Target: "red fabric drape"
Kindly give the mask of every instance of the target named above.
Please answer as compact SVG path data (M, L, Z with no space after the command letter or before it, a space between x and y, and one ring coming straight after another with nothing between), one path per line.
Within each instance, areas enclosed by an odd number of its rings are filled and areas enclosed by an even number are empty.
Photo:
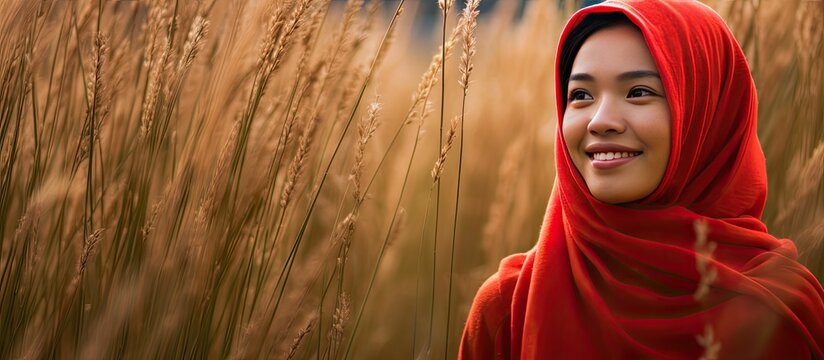
M665 176L655 192L636 204L616 206L593 199L566 150L561 130L564 109L557 57L555 89L559 123L556 138L556 179L537 245L527 253L510 256L502 261L499 271L483 285L475 299L464 332L459 357L463 359L593 359L616 358L697 359L702 356L739 359L760 358L824 358L824 290L814 276L796 261L797 253L792 241L771 237L760 219L767 194L765 160L756 134L757 112L756 91L744 54L719 15L698 1L610 1L581 10L572 16L561 35L558 54L568 34L590 13L621 12L641 29L661 76L672 115L672 149ZM716 244L711 256L696 250L696 221L707 225L707 241ZM694 296L703 280L696 263L706 262L705 283L709 272L716 272L706 296L698 299Z

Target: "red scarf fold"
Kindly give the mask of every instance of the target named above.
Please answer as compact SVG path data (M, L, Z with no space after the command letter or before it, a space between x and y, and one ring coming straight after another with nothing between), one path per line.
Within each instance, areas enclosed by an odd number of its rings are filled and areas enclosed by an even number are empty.
M796 249L791 241L773 238L760 220L767 192L765 160L756 134L757 108L755 87L743 52L724 22L713 10L695 1L610 1L580 10L572 16L561 35L558 56L569 33L590 13L623 12L642 32L661 75L672 115L672 149L665 176L655 192L636 204L621 206L606 204L592 197L568 154L561 131L564 108L557 57L555 93L558 112L555 155L557 176L538 243L530 252L505 258L495 279L501 303L508 307L508 344L501 345L513 359L557 358L582 359L624 358L693 359L715 354L720 358L809 357L824 359L824 290L814 276L798 262ZM707 226L706 240L715 247L711 254L697 250L696 221ZM468 323L461 352L472 357L472 330ZM709 286L705 296L695 299L703 280ZM473 305L470 322L484 315ZM703 276L698 263L706 263Z

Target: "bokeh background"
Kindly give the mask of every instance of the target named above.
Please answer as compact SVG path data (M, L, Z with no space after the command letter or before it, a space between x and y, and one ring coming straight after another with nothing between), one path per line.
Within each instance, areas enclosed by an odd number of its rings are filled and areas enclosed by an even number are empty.
M552 71L559 30L583 1L481 1L475 32L457 33L441 74L438 59L443 43L462 22L464 5L459 0L444 18L437 1L407 0L397 16L398 1L260 0L159 0L107 1L12 0L0 2L0 235L0 358L43 357L74 358L342 358L365 359L454 357L473 295L504 256L533 247L553 181L555 115ZM774 235L795 239L801 260L821 280L824 275L824 84L822 77L824 1L707 0L726 20L748 56L759 95L759 134L768 164L769 198L763 219ZM457 124L438 182L431 172L449 139L451 120ZM468 62L473 64L466 93L460 82ZM474 56L468 57L469 38L477 43Z

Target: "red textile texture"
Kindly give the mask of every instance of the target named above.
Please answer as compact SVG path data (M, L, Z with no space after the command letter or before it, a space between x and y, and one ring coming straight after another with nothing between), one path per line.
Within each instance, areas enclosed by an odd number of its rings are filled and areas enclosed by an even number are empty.
M561 131L564 107L556 57L556 99L559 123L556 138L556 179L537 245L527 253L512 255L502 261L498 272L479 289L466 325L459 354L460 359L701 359L758 359L824 359L824 290L814 276L797 261L797 250L790 240L773 238L760 220L767 192L765 161L756 133L757 104L755 87L743 52L719 15L698 1L624 1L611 1L581 10L572 16L562 34L558 54L568 34L590 13L621 12L640 28L661 75L672 115L672 150L662 183L650 196L632 205L609 205L592 197L566 150ZM696 223L705 224L707 245L700 245ZM702 282L710 286L706 295L696 297Z

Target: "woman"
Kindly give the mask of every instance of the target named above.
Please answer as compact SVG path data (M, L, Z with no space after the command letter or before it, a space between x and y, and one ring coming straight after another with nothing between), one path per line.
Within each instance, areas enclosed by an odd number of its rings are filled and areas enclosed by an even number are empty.
M572 16L562 34L556 64L556 98L559 122L555 154L557 176L537 245L529 252L504 258L499 269L478 291L465 328L459 356L465 359L521 358L596 359L613 358L702 359L824 359L824 290L812 274L796 261L796 249L791 241L773 238L760 220L767 195L765 161L756 134L756 94L749 68L739 45L718 15L701 3L690 1L613 1L583 9Z

